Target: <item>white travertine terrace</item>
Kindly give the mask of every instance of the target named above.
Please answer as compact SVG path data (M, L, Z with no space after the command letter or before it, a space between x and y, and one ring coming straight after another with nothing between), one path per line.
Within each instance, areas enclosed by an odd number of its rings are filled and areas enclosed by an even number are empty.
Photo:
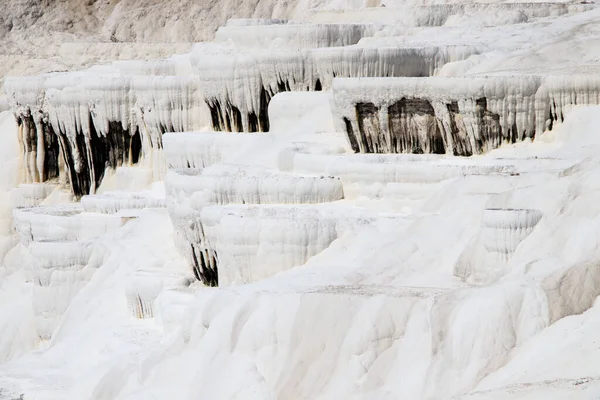
M254 268L261 264L257 260L245 261L244 267L240 267L233 261L242 256L235 256L212 247L211 243L216 243L217 238L209 236L213 232L209 227L220 222L205 216L203 209L212 205L245 204L267 205L272 204L316 204L336 201L344 198L342 183L339 179L317 176L300 176L281 172L275 173L264 170L223 165L218 165L201 170L193 169L173 170L168 173L165 183L169 200L168 206L178 235L181 239L179 243L182 253L187 256L198 276L212 284L212 270L217 275L217 264L225 267L218 275L219 286L239 281L233 278L228 271L232 268L237 269ZM287 262L278 267L278 262L269 262L260 273L245 272L244 275L265 277L277 271L305 263L309 255L299 256L302 260L292 257L293 261ZM295 236L289 240L283 239L283 246L314 246L295 242L304 240ZM321 237L318 231L304 234L316 238ZM254 280L247 277L241 280L247 282ZM249 232L249 241L255 234ZM324 247L320 245L318 252L327 246L329 242ZM305 220L299 216L296 222ZM278 252L275 246L271 251ZM286 226L286 230L295 230ZM310 249L311 255L316 254Z
M215 35L215 42L233 41L238 47L251 48L263 48L268 47L292 49L346 46L358 43L361 38L373 34L374 27L362 24L264 24L262 25L229 25L219 28Z
M99 215L82 213L81 207L57 206L47 206L30 208L16 209L13 216L15 229L22 243L28 244L32 242L73 241L81 241L96 238L111 230L122 226L123 220L119 215Z
M207 253L215 254L218 260L218 281L220 286L252 282L263 279L290 268L305 264L308 259L326 249L343 231L338 220L343 219L343 209L339 210L342 215L332 216L320 208L295 206L232 206L222 207L204 207L199 215L202 224L205 244Z
M142 129L150 142L150 148L162 148L162 135L166 132L188 132L197 127L208 126L208 122L204 118L207 114L206 105L202 100L201 88L196 78L191 77L169 76L154 76L150 77L136 77L132 79L132 91L135 95L136 107L139 111L138 123L142 125Z
M193 184L194 190L210 203L219 204L314 204L339 200L343 199L343 188L339 179L321 176L304 176L282 172L273 172L256 168L221 164L206 168L195 178Z
M390 79L374 78L358 80L338 79L334 81L334 103L337 128L346 131L353 151L367 153L403 153L420 152L469 156L482 153L498 147L503 143L513 143L528 138L533 139L563 119L563 109L577 105L600 104L600 82L596 76L524 76L396 78Z
M191 57L195 72L200 78L206 101L210 108L213 127L219 130L252 132L269 130L267 108L271 98L277 93L291 91L330 90L333 77L362 77L429 76L435 74L444 64L463 60L482 51L478 46L421 46L417 47L403 46L380 48L363 47L355 45L351 46L293 50L286 49L276 53L262 48L251 52L232 49L215 52L214 48L197 47Z
M476 2L468 4L431 4L422 6L392 7L375 7L356 10L316 10L311 13L310 20L315 23L320 23L324 21L336 20L342 22L360 22L365 23L376 22L418 27L433 26L455 26L467 22L482 26L504 25L527 22L533 19L555 17L582 12L594 8L589 4L582 4L547 2L480 3Z
M473 3L463 0L321 0L169 1L59 2L52 7L32 0L19 0L0 15L0 48L27 49L14 60L0 53L0 60L15 66L12 73L35 73L43 62L45 75L1 78L12 113L0 113L0 398L139 400L155 399L404 399L409 400L588 399L600 391L598 337L600 152L600 8L590 3ZM163 44L213 37L214 42Z
M188 168L197 168L201 169L213 164L229 161L233 159L246 149L245 147L257 141L259 135L247 134L224 134L212 132L186 132L184 133L169 133L163 136L163 140L166 151L166 164L169 169Z
M104 67L94 67L82 72L44 75L33 80L23 79L8 80L6 85L9 101L21 124L26 182L42 182L59 176L62 182L69 181L75 196L94 193L102 182L106 165L111 169L141 161L153 168L156 179L161 179L164 174L161 148L163 133L170 131L180 132L202 129L210 125L217 130L248 132L269 131L268 105L274 95L281 92L330 89L332 77L395 76L430 76L447 63L462 60L480 52L480 48L471 46L370 48L352 45L375 28L367 25L304 25L275 24L253 26L280 36L281 29L299 40L300 50L273 53L264 49L265 44L257 44L261 50L250 51L212 45L197 45L189 55L164 60L128 63L119 61ZM106 153L93 155L90 146L96 146L96 138L109 144ZM231 40L250 40L248 35ZM325 38L325 42L319 42L316 38ZM245 27L228 28L235 31Z
M149 208L165 208L165 198L157 196L130 195L119 192L106 192L104 193L90 196L88 195L81 197L81 207L87 212L93 212L107 214L114 214L122 210L127 210Z
M292 172L313 174L322 173L332 176L336 176L348 183L370 182L374 181L385 183L402 182L406 183L439 182L454 177L470 175L507 175L519 173L514 165L497 163L473 165L449 162L440 158L424 159L423 157L406 155L386 155L364 154L328 155L307 153L300 151L291 151L287 150L282 157L282 161L279 166L283 170Z
M449 46L407 46L385 47L349 46L340 48L324 49L315 49L312 53L318 74L324 87L331 88L333 77L345 78L386 77L412 77L433 76L445 64L466 59L473 55L479 54L483 50L479 46L467 45L451 45Z
M455 267L455 274L468 282L475 284L481 284L495 281L500 276L506 273L503 269L506 265L518 246L533 230L542 217L542 213L537 210L527 209L499 209L486 209L483 214L481 230L477 237L468 246Z

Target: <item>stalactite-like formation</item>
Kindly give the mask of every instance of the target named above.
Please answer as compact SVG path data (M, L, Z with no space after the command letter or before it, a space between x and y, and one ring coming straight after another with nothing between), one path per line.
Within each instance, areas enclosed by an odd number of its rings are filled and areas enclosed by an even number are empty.
M34 111L32 116L31 109L21 109L19 113L15 113L15 117L18 125L19 136L19 140L22 150L25 174L25 182L32 183L39 183L54 179L58 177L60 172L59 151L58 139L54 133L52 126L48 124L48 121L40 111Z
M64 184L69 179L73 193L77 196L93 193L102 180L106 169L136 163L145 157L157 171L155 176L158 180L164 173L163 159L159 157L153 162L154 153L162 150L162 135L168 131L187 131L208 125L203 97L199 92L198 80L192 77L95 75L90 71L43 75L31 82L23 78L12 78L7 80L7 92L18 123L24 158L25 182L42 182L62 174ZM132 69L147 72L136 62Z
M182 132L189 131L203 127L209 123L205 116L209 113L206 109L198 80L194 77L176 76L136 76L131 79L131 88L132 106L136 111L136 123L140 128L142 138L145 143L145 152L162 148L162 135L167 132Z
M498 147L503 143L514 143L527 139L533 139L547 129L552 129L554 122L563 120L565 106L581 104L600 104L600 81L593 76L553 77L521 76L517 77L396 78L336 79L334 83L334 110L338 123L338 129L345 131L352 149L356 152L369 153L443 153L464 156L483 153Z
M372 152L379 152L380 144L377 140L382 137L379 130L380 126L378 112L378 108L372 103L359 103L356 107L356 112L358 120L360 136L360 139L364 146Z
M256 30L293 32L297 28L302 36L288 35L290 40L299 40L303 45L296 51L242 50L207 44L198 45L191 54L170 59L144 62L116 62L109 66L77 72L42 75L31 81L21 78L7 80L7 93L20 126L26 182L42 182L60 175L63 183L69 182L76 197L93 193L101 183L107 169L139 162L144 158L151 164L162 166L162 135L170 131L181 132L213 126L214 130L233 132L265 132L270 130L268 111L270 101L275 94L290 91L329 90L333 77L396 76L429 76L446 63L463 59L480 51L473 46L428 47L411 48L403 47L371 48L349 45L371 32L373 26L362 24L309 26L267 25ZM372 115L373 120L360 122L374 133L367 136L357 128L353 131L364 136L355 144L379 152L385 151L387 143L375 139L379 116ZM155 167L155 178L160 179L165 174L161 167ZM196 76L173 76L180 73ZM321 48L314 46L343 46ZM234 34L234 40L243 40Z
M434 109L429 101L416 99L401 99L400 101L392 105L388 108L389 122L389 129L392 141L391 146L394 150L407 149L413 153L443 153L444 149L443 139L435 117Z
M90 114L87 127L89 131L88 136L79 131L74 137L61 130L58 135L68 168L69 177L73 194L78 197L95 192L100 185L108 168L114 169L122 165L126 165L130 163L137 163L140 157L141 145L141 139L138 129L132 134L127 130L123 129L121 123L113 121L109 123L109 128L105 135L97 134Z
M242 51L229 51L200 46L192 53L191 60L196 73L199 77L210 112L213 129L219 131L246 132L265 132L269 130L268 109L269 102L275 94L288 91L317 91L330 89L334 77L372 77L431 76L444 65L450 62L462 60L479 53L481 49L476 46L374 47L351 46L304 49L292 52L288 51L273 52L258 49Z
M218 272L218 259L216 251L208 247L204 243L204 239L198 243L191 243L191 249L192 267L195 278L208 286L215 287L219 285ZM199 229L203 231L201 227Z

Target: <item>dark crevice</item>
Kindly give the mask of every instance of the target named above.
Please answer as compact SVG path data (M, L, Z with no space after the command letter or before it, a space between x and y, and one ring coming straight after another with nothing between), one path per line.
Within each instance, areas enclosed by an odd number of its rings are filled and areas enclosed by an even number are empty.
M208 102L206 102L210 110L211 117L211 121L213 128L213 130L218 131L222 131L221 125L220 110L219 102L217 100L213 103L206 101Z
M357 154L360 150L352 125L349 119L345 117L343 119L345 126L346 131L352 150Z
M271 95L267 92L264 86L261 91L259 106L259 130L263 132L268 132L270 127L268 115L268 106L271 99Z
M322 91L322 85L320 79L317 79L316 81L314 90L317 91Z
M248 120L249 124L248 124L250 133L251 132L257 132L259 129L259 122L256 113L252 112L248 114Z
M243 132L243 128L242 117L240 110L236 107L232 105L230 105L232 111L233 127L233 131L238 132Z
M137 127L135 133L131 138L131 161L133 164L137 164L140 160L141 153L142 149L142 145L141 136Z
M554 119L552 114L552 110L551 107L548 111L547 126L546 128L549 130L552 130L554 122Z
M200 264L195 253L195 250L193 244L189 247L191 248L192 260L192 269L195 277L198 281L202 281L202 277L200 268Z
M285 81L278 81L277 83L278 89L278 93L281 92L291 91L290 86L288 81L287 80Z
M60 172L59 167L59 144L57 136L54 132L52 126L49 124L43 123L45 146L45 156L44 165L43 180L49 180L58 177Z

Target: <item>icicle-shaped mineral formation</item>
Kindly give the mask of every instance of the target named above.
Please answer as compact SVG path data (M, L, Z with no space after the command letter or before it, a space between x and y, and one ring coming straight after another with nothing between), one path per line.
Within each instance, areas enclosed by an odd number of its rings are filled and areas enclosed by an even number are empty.
M592 76L554 76L550 77L530 76L495 76L491 77L461 77L339 79L334 79L334 112L339 130L345 131L354 152L369 153L432 153L462 156L484 153L505 143L514 143L541 134L547 129L552 129L554 122L563 120L565 107L581 104L600 104L600 80Z

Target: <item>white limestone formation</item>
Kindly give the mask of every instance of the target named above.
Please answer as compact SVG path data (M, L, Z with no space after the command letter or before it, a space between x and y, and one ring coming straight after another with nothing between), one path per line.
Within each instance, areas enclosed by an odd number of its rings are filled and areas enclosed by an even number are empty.
M592 9L591 4L581 4L546 2L532 2L488 3L475 2L471 3L459 3L418 5L414 3L403 7L395 7L391 6L349 10L338 9L332 10L322 9L312 10L310 20L315 23L321 23L331 21L368 23L369 22L384 22L388 24L398 24L411 27L456 26L470 24L477 26L488 26L505 25L528 22L534 19L541 18L555 17L582 12Z
M44 84L46 80L46 76L41 76L31 79L22 79L6 82L6 88L9 105L13 108L19 129L18 137L21 150L21 159L24 175L22 179L24 183L42 182L59 176L62 164L58 156L59 147L57 138L49 125L47 117L42 110L44 103Z
M11 204L13 208L28 207L36 206L43 202L58 186L57 184L39 183L37 184L20 184L17 188L13 188L10 192Z
M302 176L280 172L273 172L247 167L230 166L220 164L203 169L200 175L196 176L193 183L194 193L199 192L200 199L209 203L220 204L311 204L330 202L343 199L343 188L341 182L334 177L316 176Z
M430 399L584 399L600 391L598 343L600 143L600 80L600 9L589 3L476 3L454 0L419 1L393 0L186 1L40 2L21 0L7 6L0 19L0 78L11 113L0 112L0 378L0 397L55 399ZM31 77L3 77L8 69L13 74L48 72ZM207 40L215 36L214 42L164 44L173 41Z
M271 98L277 93L291 91L329 90L333 77L410 76L431 76L446 63L462 60L481 51L477 46L449 46L442 48L435 46L421 46L417 47L403 46L380 48L356 46L330 47L292 51L288 49L274 53L263 48L252 51L240 51L234 48L226 49L216 49L211 46L199 46L192 52L191 59L195 74L199 76L206 100L210 109L213 128L222 131L245 132L270 131L270 126L267 110Z
M269 104L268 111L269 116L270 130L276 134L289 131L320 132L334 132L334 126L330 103L331 99L330 92L284 92L275 95Z
M164 135L163 139L166 155L166 164L169 169L186 168L196 168L201 169L213 164L229 161L242 154L250 144L256 142L258 136L247 134L223 134L211 132L188 132L184 133L171 133Z
M346 132L354 152L373 153L432 153L468 156L485 152L498 147L503 143L511 143L534 138L564 119L562 108L581 104L598 104L598 88L595 77L567 76L491 76L483 77L366 79L361 80L343 79L336 80L334 84L334 99L337 128Z
M354 218L348 218L343 208L334 210L321 207L307 206L260 206L229 205L204 207L201 211L199 219L202 226L204 251L215 256L210 267L218 271L218 286L255 282L291 268L305 264L312 257L320 253L355 223ZM358 223L365 222L358 216Z
M155 195L133 194L118 192L103 192L105 193L90 196L89 195L81 197L81 207L87 212L91 212L107 214L115 214L122 210L127 210L149 208L165 208L165 198Z
M124 222L122 217L105 217L101 215L85 214L79 207L67 206L38 206L14 210L14 224L19 240L19 246L8 253L5 259L7 266L18 262L31 286L32 316L35 322L37 346L46 347L61 323L61 319L75 297L88 283L99 266L97 260L98 256L93 253L99 251L94 248L95 241L109 232L120 228Z
M124 222L120 216L87 214L78 207L66 206L47 206L19 209L15 209L13 213L14 225L22 244L27 244L34 242L44 242L63 241L86 240L99 237L111 230L122 226Z
M36 329L40 341L44 342L50 340L53 333L60 323L60 319L77 293L87 284L94 272L94 268L86 267L91 256L92 247L90 242L33 242L26 248L31 256L30 264L24 266L34 284L32 293L33 311L36 318Z
M167 132L184 132L208 126L207 113L206 106L202 100L201 90L196 79L188 77L168 76L159 76L155 77L136 77L132 79L132 92L135 96L136 102L135 107L139 113L137 120L143 131L144 140L150 142L143 147L149 149L162 147L162 135Z
M483 284L496 281L506 273L506 265L520 243L528 237L543 216L538 210L522 209L486 209L483 214L481 230L467 247L455 266L455 274L471 284Z
M247 277L234 279L230 269L248 269L256 272L241 272L244 276L271 275L273 268L289 268L304 263L308 258L307 254L291 256L294 261L283 263L281 267L277 267L277 262L269 262L265 264L259 259L246 259L242 268L233 261L244 257L225 252L221 258L221 251L214 247L223 240L209 235L215 235L210 227L221 222L214 222L203 214L205 207L213 205L241 204L316 204L341 200L344 196L341 181L332 177L316 176L299 176L291 174L270 172L259 169L222 165L206 168L202 170L194 169L173 170L168 173L166 180L167 193L169 197L168 206L178 236L179 247L190 262L198 278L210 284L217 282L221 285L236 282L249 282L254 280ZM294 242L300 238L284 239L284 245L305 246ZM279 226L286 219L282 217L277 219L272 223ZM217 265L224 265L225 272L219 272ZM307 235L316 238L320 236L318 232ZM303 220L303 213L297 218L291 218L298 221ZM250 233L249 240L253 240L254 233ZM276 247L266 252L278 251ZM290 226L285 230L295 230ZM255 249L248 249L252 254ZM245 231L250 228L239 228ZM267 242L263 246L270 246ZM246 217L246 222L251 220ZM294 208L289 209L294 212Z
M316 49L311 52L318 75L324 88L331 89L333 78L396 77L413 77L433 76L445 64L466 59L483 51L479 46L467 45L451 45L443 46L421 45L412 46L408 45L384 46L362 46L358 45L336 48Z
M140 76L96 75L90 71L86 74L62 74L44 77L32 85L22 79L11 80L8 89L14 101L13 107L21 126L27 175L26 182L32 180L29 175L38 174L35 180L41 182L56 176L66 168L73 193L77 196L95 192L101 182L107 167L114 169L122 165L129 165L142 160L155 170L156 179L160 179L164 173L162 154L162 134L168 131L187 131L208 126L208 114L196 79L189 77L163 76ZM36 140L46 144L46 149L31 149ZM37 128L33 126L31 110L37 115ZM45 136L39 136L36 132L45 132ZM63 155L58 156L59 144ZM108 147L100 152L95 148Z
M215 35L215 42L224 42L231 41L239 48L255 48L262 49L271 47L276 48L312 48L346 46L356 44L363 37L373 35L374 27L363 24L272 24L239 25L239 21L219 28Z
M369 154L351 155L332 155L307 152L301 150L288 150L282 153L279 166L282 170L308 174L321 172L327 175L339 177L343 182L353 183L368 182L375 182L388 183L392 182L415 183L430 183L461 176L476 175L504 175L519 174L514 165L493 163L487 164L470 165L434 156L422 155L373 155Z

